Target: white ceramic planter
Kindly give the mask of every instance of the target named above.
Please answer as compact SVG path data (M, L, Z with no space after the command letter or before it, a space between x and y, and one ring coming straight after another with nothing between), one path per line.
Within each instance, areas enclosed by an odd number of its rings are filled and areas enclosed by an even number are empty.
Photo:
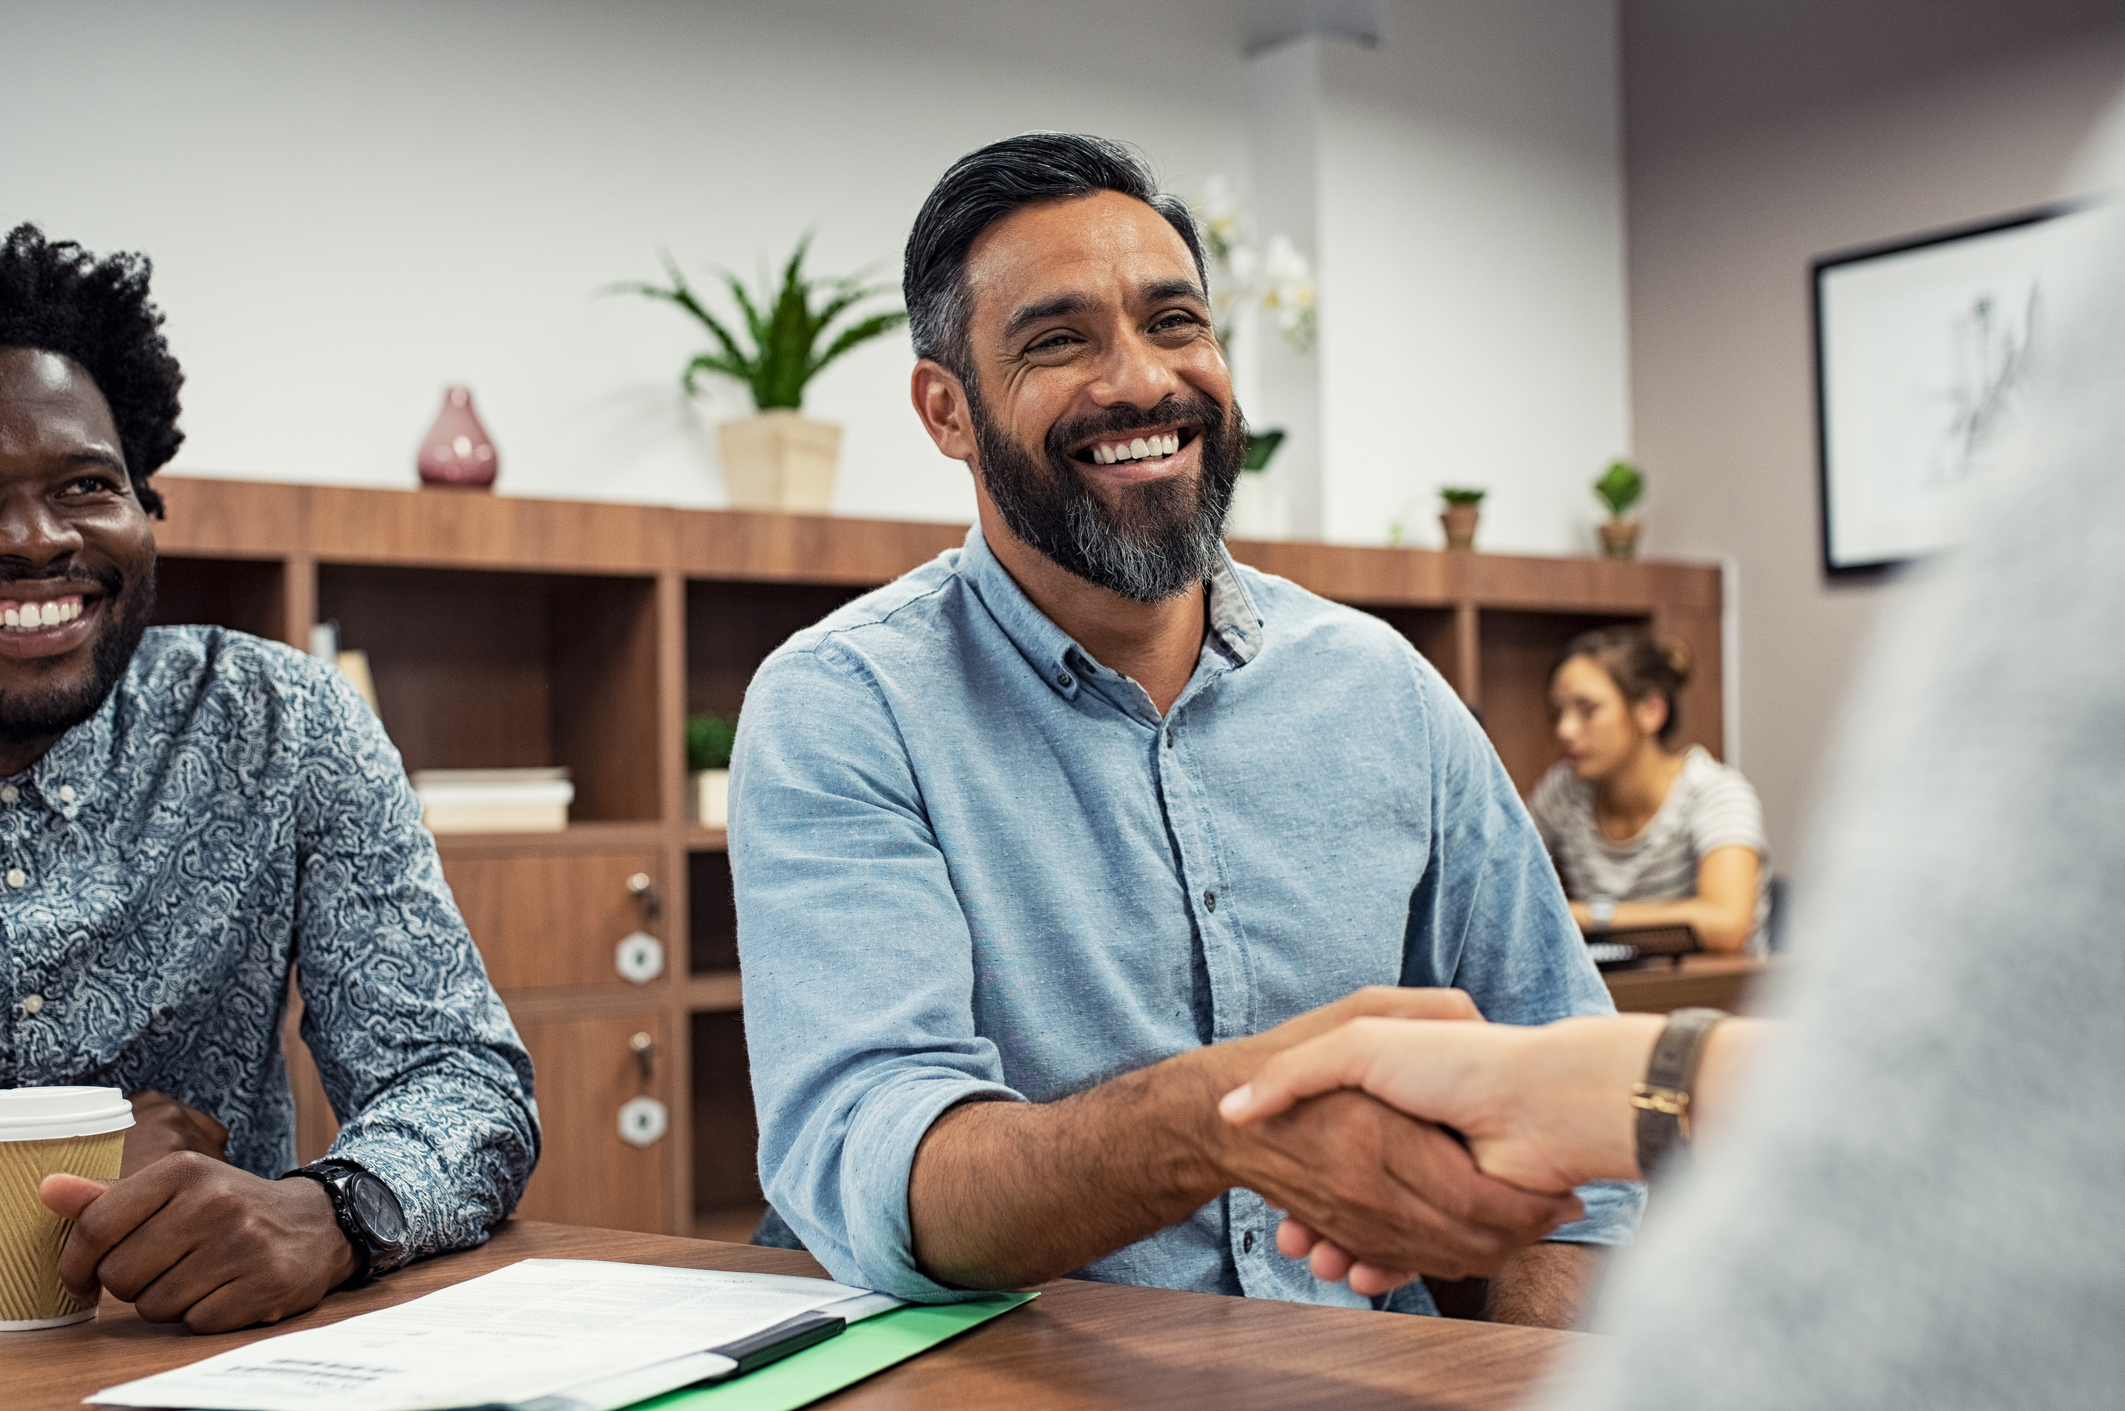
M725 479L732 507L824 514L830 506L842 428L811 420L794 411L775 410L721 423L717 429Z
M691 776L696 820L705 827L726 827L728 822L728 803L730 771L724 769L694 772Z

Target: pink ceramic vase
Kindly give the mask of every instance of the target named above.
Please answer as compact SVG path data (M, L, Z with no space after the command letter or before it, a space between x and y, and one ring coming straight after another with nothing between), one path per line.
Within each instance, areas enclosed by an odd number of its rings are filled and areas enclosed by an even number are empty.
M498 454L473 409L470 390L461 386L446 389L443 407L422 441L416 463L424 485L483 489L492 487L498 472Z

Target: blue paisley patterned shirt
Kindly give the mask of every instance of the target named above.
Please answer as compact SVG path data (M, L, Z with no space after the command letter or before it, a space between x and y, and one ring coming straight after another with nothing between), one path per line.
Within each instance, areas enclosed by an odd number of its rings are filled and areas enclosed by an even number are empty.
M292 966L306 1007L301 1027L342 1127L332 1149L386 1179L405 1207L415 1256L476 1244L514 1207L539 1153L531 1064L456 909L398 755L372 713L339 673L288 648L217 627L150 628L111 697L26 772L0 782L0 923L5 949L0 1035L0 1087L78 1083L164 1091L227 1125L231 1163L270 1178L294 1165L293 1104L279 1038Z

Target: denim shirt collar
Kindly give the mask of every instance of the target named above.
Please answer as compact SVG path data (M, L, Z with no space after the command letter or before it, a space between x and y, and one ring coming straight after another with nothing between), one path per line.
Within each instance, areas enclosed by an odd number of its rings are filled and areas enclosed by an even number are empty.
M1031 602L987 544L978 524L970 527L957 568L1025 659L1056 693L1073 700L1084 682L1119 675L1097 661ZM1209 633L1205 644L1214 644L1239 667L1258 655L1263 641L1263 618L1236 571L1229 553L1221 543L1207 583Z

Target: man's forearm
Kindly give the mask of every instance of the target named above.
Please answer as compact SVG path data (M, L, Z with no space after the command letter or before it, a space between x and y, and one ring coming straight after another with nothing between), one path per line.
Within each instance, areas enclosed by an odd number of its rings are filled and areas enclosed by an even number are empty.
M1584 1318L1601 1265L1602 1247L1566 1242L1542 1242L1520 1252L1505 1263L1489 1281L1487 1316L1493 1322L1562 1329L1578 1328Z
M1453 1278L1494 1271L1504 1259L1581 1212L1575 1197L1540 1195L1482 1176L1467 1151L1442 1132L1359 1093L1327 1093L1280 1117L1239 1130L1218 1117L1217 1100L1274 1054L1361 1015L1479 1019L1466 996L1456 991L1372 987L1248 1038L1187 1052L1048 1105L967 1102L938 1118L917 1148L907 1194L915 1265L938 1282L969 1287L1016 1287L1063 1274L1181 1220L1228 1188L1247 1187L1356 1256L1394 1270Z
M1217 1049L1201 1049L1119 1077L1078 1095L1054 1103L968 1102L948 1111L933 1124L918 1148L909 1183L908 1202L917 1266L940 1283L969 1288L1017 1287L1057 1277L1180 1220L1222 1192L1225 1181L1191 1134L1214 1118L1213 1103L1230 1066Z

